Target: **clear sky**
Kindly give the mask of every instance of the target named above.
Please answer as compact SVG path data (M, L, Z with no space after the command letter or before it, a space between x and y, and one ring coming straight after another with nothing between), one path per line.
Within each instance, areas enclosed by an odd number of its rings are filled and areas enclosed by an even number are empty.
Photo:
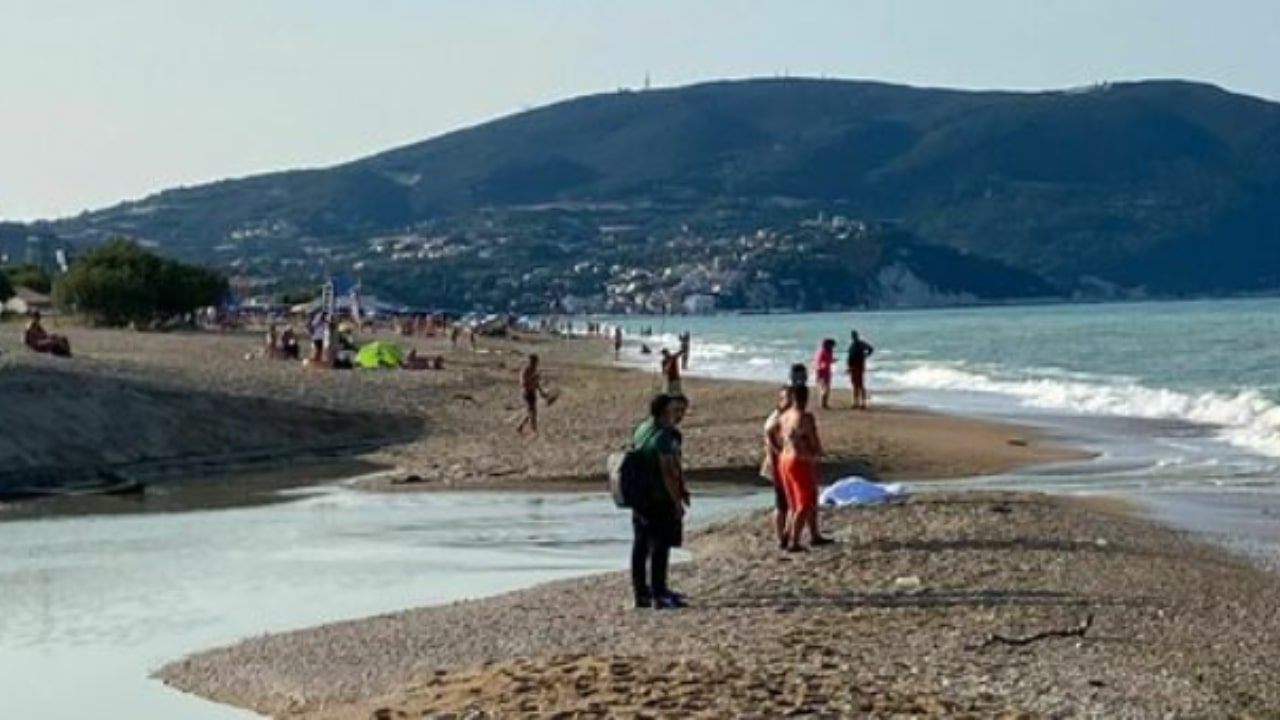
M793 75L875 79L919 85L1022 89L1069 87L1107 80L1180 77L1216 83L1233 90L1280 100L1280 0L0 0L0 218L21 219L67 215L172 187L266 171L336 163L570 96L642 85L647 72L658 87L725 77Z

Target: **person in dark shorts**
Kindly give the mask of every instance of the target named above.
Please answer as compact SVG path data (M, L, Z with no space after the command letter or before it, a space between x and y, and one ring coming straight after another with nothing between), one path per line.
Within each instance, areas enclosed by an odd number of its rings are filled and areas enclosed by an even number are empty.
M668 584L668 569L671 548L682 546L683 517L690 500L681 468L682 438L678 426L683 419L687 405L684 399L663 394L655 397L650 403L649 418L638 424L633 433L631 446L645 458L645 472L650 490L643 499L632 504L633 543L631 557L631 571L635 607L662 610L684 607L685 603L682 595L673 591Z
M539 357L535 354L529 354L525 367L521 371L520 381L523 401L525 406L525 414L517 428L518 434L523 434L527 426L535 436L538 432L538 399L540 395L550 403L550 399L542 386Z
M860 338L857 331L851 331L851 342L847 356L846 371L850 378L853 400L853 408L858 409L867 409L867 393L865 383L865 372L868 358L874 353L874 349L871 345Z
M775 491L774 525L780 548L787 547L787 521L789 513L786 491L782 483L782 479L778 471L778 458L782 448L782 442L780 434L781 416L791 407L793 386L787 385L780 388L775 408L765 420L763 431L765 455L760 472L761 476L772 483Z

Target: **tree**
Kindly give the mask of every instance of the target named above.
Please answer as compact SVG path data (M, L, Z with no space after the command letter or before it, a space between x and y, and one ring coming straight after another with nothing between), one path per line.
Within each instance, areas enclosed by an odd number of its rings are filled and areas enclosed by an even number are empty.
M55 300L61 305L73 307L99 324L117 327L131 323L148 326L190 313L199 308L217 304L225 295L228 287L226 279L213 270L160 257L147 251L131 240L116 236L85 254L54 285Z
M51 275L41 267L29 263L4 267L3 273L12 287L25 287L40 293L49 293L52 287L53 279Z

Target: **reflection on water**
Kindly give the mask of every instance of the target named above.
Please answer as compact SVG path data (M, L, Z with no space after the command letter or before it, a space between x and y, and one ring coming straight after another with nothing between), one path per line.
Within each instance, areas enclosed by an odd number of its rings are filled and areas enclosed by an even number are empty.
M328 486L285 504L189 513L93 515L0 523L0 718L27 717L55 720L101 717L212 719L253 717L246 713L184 696L146 677L158 666L192 652L252 635L506 591L547 580L625 567L630 525L603 495L526 495L507 493L369 494ZM700 496L695 519L704 521L768 502L753 495Z

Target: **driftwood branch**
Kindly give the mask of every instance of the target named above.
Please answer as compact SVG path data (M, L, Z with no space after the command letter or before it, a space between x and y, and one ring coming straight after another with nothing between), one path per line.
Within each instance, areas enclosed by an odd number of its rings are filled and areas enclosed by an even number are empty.
M999 644L1014 646L1025 646L1045 639L1056 638L1079 637L1083 638L1092 626L1095 617L1091 612L1082 622L1075 626L1067 629L1052 629L1024 636L1014 637L1007 636L996 633L991 634L981 643L971 647L971 649L980 650Z

